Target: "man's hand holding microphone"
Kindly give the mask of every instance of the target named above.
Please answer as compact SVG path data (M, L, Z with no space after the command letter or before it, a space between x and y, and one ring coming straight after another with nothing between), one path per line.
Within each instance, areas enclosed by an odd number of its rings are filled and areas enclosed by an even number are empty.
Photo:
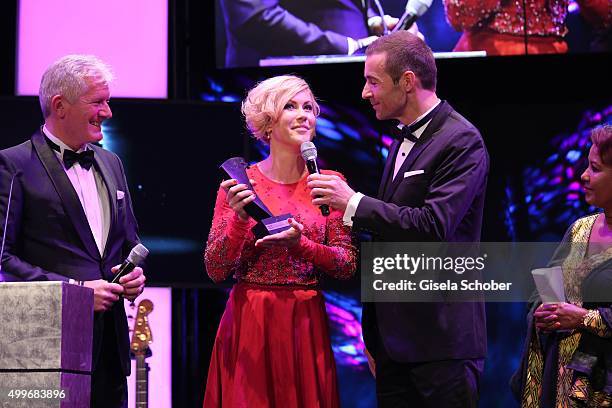
M83 286L88 287L94 290L94 312L102 312L110 310L115 302L117 302L122 296L132 302L143 292L146 279L142 268L137 265L143 262L149 251L142 244L138 244L132 250L123 264L114 266L111 270L115 275L111 283L103 279L83 282Z

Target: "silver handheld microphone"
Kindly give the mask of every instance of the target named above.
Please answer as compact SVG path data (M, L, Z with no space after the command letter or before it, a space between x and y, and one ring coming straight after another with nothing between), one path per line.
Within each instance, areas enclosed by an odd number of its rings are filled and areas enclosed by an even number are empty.
M142 244L137 244L131 251L126 260L123 262L111 283L117 283L121 277L127 274L133 270L137 266L142 263L149 253L148 249Z
M397 24L391 32L395 32L401 30L406 30L410 28L418 18L422 16L429 9L433 2L433 0L408 0L406 4L405 11L401 17Z

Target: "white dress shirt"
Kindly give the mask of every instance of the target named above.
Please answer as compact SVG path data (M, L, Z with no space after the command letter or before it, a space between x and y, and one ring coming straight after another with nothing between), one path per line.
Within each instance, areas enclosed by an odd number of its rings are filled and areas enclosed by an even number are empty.
M353 217L364 194L356 191L349 200L343 216L343 221L344 225L352 227L353 223ZM393 178L394 180L401 167L415 144L415 143L405 138L399 147L395 160ZM413 134L418 140L419 139L431 121L431 119L413 132ZM441 101L439 99L436 104L413 121L409 126L417 122L423 118L439 105ZM404 124L399 124L398 128L403 129Z
M89 170L83 169L77 161L69 170L64 166L62 158L64 150L72 150L68 146L50 132L46 126L43 126L43 132L52 142L59 146L60 152L54 151L66 173L80 201L85 214L98 249L101 255L103 255L106 242L110 226L110 204L107 189L101 175L95 169L93 165ZM88 150L90 146L86 145L76 153Z

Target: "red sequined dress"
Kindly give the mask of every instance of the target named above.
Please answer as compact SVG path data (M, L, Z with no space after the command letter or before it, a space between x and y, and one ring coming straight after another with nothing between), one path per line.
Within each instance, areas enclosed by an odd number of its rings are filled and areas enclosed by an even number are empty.
M299 244L292 248L254 248L255 238L250 230L255 220L242 221L226 202L226 194L222 189L218 190L212 225L205 253L205 262L208 274L217 283L233 274L237 281L232 289L217 333L207 379L204 407L271 407L275 406L332 407L339 406L334 357L331 348L327 317L323 296L318 288L319 274L323 273L339 279L348 279L353 275L356 265L356 250L348 228L343 225L341 212L333 210L328 217L323 217L318 207L313 206L305 175L298 183L280 184L265 177L256 165L247 169L248 176L255 181L254 191L274 214L291 213L304 228Z
M526 45L529 54L564 53L569 49L563 38L567 33L565 22L567 16L569 0L444 0L447 19L453 28L464 32L453 51L463 51L486 50L488 55L508 55L525 54ZM582 15L595 26L609 26L611 13L609 0L580 0L579 3Z

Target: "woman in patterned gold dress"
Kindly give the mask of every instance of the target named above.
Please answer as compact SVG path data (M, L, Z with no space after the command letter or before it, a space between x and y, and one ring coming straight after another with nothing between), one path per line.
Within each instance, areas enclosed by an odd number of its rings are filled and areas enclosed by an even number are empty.
M567 303L534 305L529 317L528 337L521 367L513 379L519 397L523 408L612 407L612 126L606 125L593 130L591 137L593 144L589 153L589 164L582 177L586 201L591 205L602 208L603 212L578 219L567 231L555 261L563 270L564 286Z
M268 158L246 169L255 191L232 179L222 182L217 196L212 225L205 253L206 272L217 283L233 275L237 281L230 294L216 337L207 379L204 407L339 407L335 366L331 346L324 300L318 285L321 272L339 279L351 278L356 266L356 249L352 242L349 228L342 224L342 213L333 210L328 217L322 216L319 208L312 205L307 182L308 172L299 149L303 142L312 140L319 108L307 83L296 76L279 76L264 81L251 90L243 103L242 110L250 130L255 137L271 145ZM256 193L273 214L291 213L294 217L289 230L257 240L251 230L256 222L245 213L244 206L254 199Z

